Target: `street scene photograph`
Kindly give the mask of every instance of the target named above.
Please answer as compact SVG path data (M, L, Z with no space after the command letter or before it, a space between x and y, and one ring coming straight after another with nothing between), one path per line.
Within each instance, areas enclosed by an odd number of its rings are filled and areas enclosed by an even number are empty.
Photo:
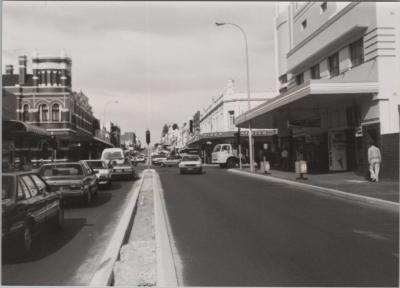
M11 286L244 287L399 287L399 206L400 68L400 2L328 1L307 2L247 1L6 1L1 2L2 18L2 117L1 286Z

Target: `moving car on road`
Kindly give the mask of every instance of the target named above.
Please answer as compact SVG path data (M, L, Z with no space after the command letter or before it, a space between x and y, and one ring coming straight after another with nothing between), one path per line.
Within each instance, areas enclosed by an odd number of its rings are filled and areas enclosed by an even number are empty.
M140 154L136 156L136 162L139 163L145 163L146 157L145 159L145 155L141 154Z
M196 155L187 155L182 157L182 160L179 164L180 174L189 173L195 173L202 174L202 165L200 157Z
M42 165L39 171L40 176L47 182L51 189L51 191L61 191L63 199L70 198L81 198L86 206L90 204L93 196L98 192L98 184L96 174L88 164L83 161L78 162L56 163Z
M112 178L125 178L134 179L135 175L132 162L127 158L123 158L125 159L121 162L122 161L116 161L112 160L111 162L112 170Z
M98 180L98 184L101 185L108 187L111 185L112 171L112 170L109 165L107 165L105 161L101 160L84 160L84 162L88 164L96 174Z
M171 156L166 158L161 161L160 166L165 167L177 166L181 161L182 157L180 156Z
M15 240L21 245L25 254L31 251L33 239L42 229L50 224L57 228L61 228L64 221L64 212L62 204L61 194L55 190L51 190L47 184L38 174L31 172L21 172L17 173L2 173L2 232L3 246L5 242L14 243Z
M151 164L154 165L160 165L162 161L164 161L167 157L165 155L161 155L157 154L156 155L152 155L151 158Z

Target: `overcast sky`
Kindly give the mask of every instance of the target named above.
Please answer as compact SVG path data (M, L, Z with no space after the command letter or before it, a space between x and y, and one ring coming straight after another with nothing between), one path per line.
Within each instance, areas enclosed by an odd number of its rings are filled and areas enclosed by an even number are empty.
M32 52L36 49L39 55L59 55L63 49L72 60L72 84L74 91L82 90L88 97L96 117L102 120L105 102L116 99L120 103L109 105L106 110L106 119L118 123L123 131L135 131L140 138L144 140L144 132L147 127L152 130L152 140L159 140L163 123L176 123L180 125L192 117L195 112L210 105L212 97L220 94L229 79L234 79L237 91L245 91L246 84L244 42L240 31L231 26L215 27L215 21L232 22L240 25L247 32L249 47L251 91L270 91L275 89L274 36L273 29L274 3L270 2L122 2L3 2L3 71L6 64L14 64L17 68L17 56L27 54L30 69Z

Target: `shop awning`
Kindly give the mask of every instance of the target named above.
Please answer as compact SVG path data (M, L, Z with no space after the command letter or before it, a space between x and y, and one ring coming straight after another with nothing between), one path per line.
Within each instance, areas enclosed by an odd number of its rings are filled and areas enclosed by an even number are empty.
M43 137L50 137L50 133L47 130L37 126L28 124L24 122L15 120L5 120L7 121L3 121L3 136L10 135L22 135L26 134L29 135L33 135Z
M110 147L114 147L115 146L111 143L97 137L93 137L93 140L101 143L105 145Z
M349 97L352 95L370 95L378 92L378 83L374 82L327 82L321 79L322 80L312 80L304 85L280 95L238 116L235 120L237 127L247 128L249 121L253 122L256 118L267 115L269 113L296 101L309 96L313 96L312 101L320 100L324 101L323 99L335 97L336 99L340 95L343 97ZM255 128L272 128L261 125L256 126L252 125Z

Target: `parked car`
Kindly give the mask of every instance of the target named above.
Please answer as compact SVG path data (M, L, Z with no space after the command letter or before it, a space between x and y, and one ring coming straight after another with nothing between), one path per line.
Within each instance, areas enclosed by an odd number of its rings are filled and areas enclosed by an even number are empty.
M48 185L37 173L29 172L17 172L13 173L2 173L2 234L3 246L5 242L13 243L18 242L22 247L25 254L31 251L34 238L39 233L46 227L50 225L56 228L61 228L64 221L64 212L61 195L58 191L51 189Z
M42 165L39 170L39 174L48 184L51 188L52 191L61 191L63 199L80 197L86 206L90 205L93 197L98 191L98 181L95 173L89 165L83 161L78 162L56 163Z
M120 164L124 163L126 157L122 148L107 148L102 151L101 160L106 161L107 164L111 163L115 163Z
M160 165L162 161L163 161L168 157L165 155L160 155L156 154L158 155L154 155L151 157L151 161L152 165Z
M112 178L125 178L134 179L135 175L134 169L132 164L128 157L123 159L125 160L121 163L120 161L111 161L112 168Z
M170 156L161 161L160 165L163 167L179 166L177 165L181 162L182 158L181 156Z
M178 166L180 170L180 174L189 173L195 173L202 174L202 165L200 157L197 155L185 155L187 156L183 156L181 161Z
M110 165L107 165L105 161L101 160L84 160L84 162L88 164L96 174L98 182L98 184L104 186L108 187L111 186L112 173L112 169Z

